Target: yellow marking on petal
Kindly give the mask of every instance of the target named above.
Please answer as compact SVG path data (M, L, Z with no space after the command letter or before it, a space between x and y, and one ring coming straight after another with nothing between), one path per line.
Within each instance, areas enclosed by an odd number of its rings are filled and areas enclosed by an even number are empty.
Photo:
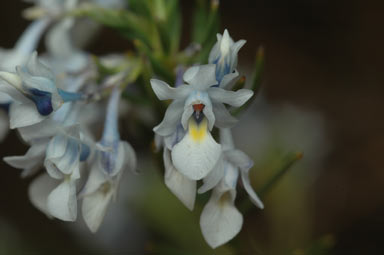
M189 134L194 142L199 142L205 139L207 134L207 127L208 125L207 120L205 117L198 125L196 122L193 117L192 117L189 122Z

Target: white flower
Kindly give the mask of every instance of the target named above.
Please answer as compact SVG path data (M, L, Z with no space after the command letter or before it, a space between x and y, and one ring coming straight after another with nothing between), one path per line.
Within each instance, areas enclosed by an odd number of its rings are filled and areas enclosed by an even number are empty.
M243 89L236 91L227 91L221 88L212 86L217 85L215 74L216 65L211 64L209 65L195 66L188 69L184 74L183 80L190 85L181 85L176 88L172 88L167 84L159 80L153 79L151 81L152 88L159 99L164 100L173 99L165 114L163 121L152 130L160 136L167 137L172 136L176 131L177 127L180 123L186 132L185 136L173 146L171 153L172 162L177 170L191 180L198 180L203 178L208 175L215 165L221 154L221 147L212 137L210 133L214 125L221 127L231 127L236 121L229 113L223 104L227 104L233 106L238 107L242 105L254 94L251 90Z
M233 76L237 76L237 70L236 72L237 62L237 56L238 52L241 48L246 42L245 40L240 40L236 42L233 41L228 32L225 28L223 35L217 33L217 42L212 49L209 56L209 63L216 64L216 79L219 83L221 87L225 87L228 83L228 81L233 79Z
M83 94L71 93L57 88L55 82L55 76L51 70L37 59L37 53L34 52L24 67L18 66L16 68L17 74L6 72L0 72L0 78L6 81L6 83L0 83L0 91L1 91L9 95L14 101L11 105L9 114L10 116L10 129L21 127L28 126L41 122L43 120L53 112L59 109L64 102L74 101L83 99Z
M126 142L120 140L118 129L118 107L121 94L119 87L115 87L111 95L108 103L103 135L99 145L100 149L97 152L93 162L91 172L87 182L81 194L83 198L82 213L84 219L87 225L92 232L96 232L100 225L104 217L111 198L116 195L118 185L124 170L127 168L134 172L136 168L136 156L132 147Z
M241 229L243 221L243 217L234 205L234 201L236 197L236 189L239 173L240 172L243 185L253 203L263 210L263 204L251 186L248 174L249 170L253 165L253 161L244 153L234 148L230 129L220 129L221 141L223 148L223 153L222 162L216 170L214 175L209 178L204 178L204 184L197 192L202 193L214 187L209 201L203 209L200 220L200 224L203 235L208 244L213 248L215 248L227 242L237 235Z

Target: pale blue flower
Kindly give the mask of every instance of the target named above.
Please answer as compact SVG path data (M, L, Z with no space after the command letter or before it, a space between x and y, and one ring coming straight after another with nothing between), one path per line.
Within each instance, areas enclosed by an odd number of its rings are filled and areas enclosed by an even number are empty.
M121 93L120 89L116 86L112 92L108 103L103 134L99 144L99 148L93 160L91 172L86 184L81 193L83 198L82 213L84 219L91 232L96 232L102 222L108 206L112 198L116 195L118 185L125 169L136 171L136 156L134 151L130 144L124 141L121 141L118 129L118 110Z

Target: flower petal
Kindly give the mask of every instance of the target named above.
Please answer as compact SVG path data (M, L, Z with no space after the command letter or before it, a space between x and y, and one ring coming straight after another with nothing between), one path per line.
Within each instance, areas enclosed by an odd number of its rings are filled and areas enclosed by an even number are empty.
M75 182L70 180L65 180L55 188L49 195L47 199L47 207L50 214L55 217L61 220L66 221L75 221L77 217L77 208L76 187Z
M204 118L198 126L192 117L189 123L188 132L181 141L174 146L172 150L172 160L177 170L188 178L194 180L199 180L203 178L212 170L220 156L221 152L221 147L212 137L208 129L207 120Z
M230 114L226 107L221 103L213 102L213 113L215 116L215 126L219 127L220 128L230 128L234 126L237 122L238 120Z
M35 104L31 101L21 104L16 102L11 104L9 113L10 119L10 128L12 129L29 126L36 124L44 120L45 118L44 116L40 115L36 108Z
M170 151L165 148L163 152L163 157L165 168L165 175L164 177L166 185L171 191L187 208L192 211L194 207L195 200L196 194L196 181L189 179L183 175L176 169L172 163L171 158Z
M243 218L241 214L237 209L234 204L233 200L229 191L223 192L225 193L219 191L215 188L208 203L207 203L202 212L200 219L200 226L204 237L208 244L213 248L215 248L227 242L236 236L240 232L243 222Z
M264 207L263 203L251 186L248 171L242 170L241 170L241 177L243 185L245 189L250 197L251 200L255 205L261 209L265 208Z
M234 81L238 78L239 74L237 70L235 69L234 71L229 73L225 75L224 76L221 81L219 87L228 89Z
M189 93L191 89L191 87L187 85L181 85L176 88L171 87L166 83L160 80L154 79L150 80L152 88L157 97L161 100L176 99L184 99Z
M25 142L29 142L35 139L39 139L44 138L51 137L60 132L61 126L56 122L50 119L46 119L42 121L33 125L22 127L21 127L17 129L21 137Z
M258 207L261 209L265 208L264 207L263 203L256 193L253 189L250 182L249 175L249 171L252 167L253 165L253 161L243 152L239 150L228 150L230 151L225 151L225 155L228 160L235 166L240 168L241 177L244 188L247 192L250 197L251 201Z
M183 100L174 100L168 107L165 113L165 115L161 123L155 127L154 127L153 131L158 134L162 136L167 136L172 134L175 130L177 126L180 122L184 109L184 104Z
M218 87L214 87L209 89L208 92L209 95L214 101L223 103L228 104L235 107L239 107L241 106L251 98L253 94L253 91L246 89L242 89L235 91L228 91Z
M215 166L212 170L203 180L204 184L198 189L198 193L200 194L204 193L209 190L216 186L220 181L223 177L225 173L225 163L226 163L223 158L223 156L221 156L217 162Z
M40 175L33 180L29 186L28 191L28 195L31 202L34 206L49 217L52 217L49 212L47 206L47 200L49 193L57 187L59 183L59 181L52 179L47 173Z
M186 70L186 71L183 76L184 81L188 83L194 87L194 89L204 90L212 86L217 84L215 73L216 73L216 65L214 64L209 64L205 65L193 66Z
M34 143L29 149L25 155L21 156L13 156L5 157L3 158L5 162L15 168L22 169L24 169L23 170L21 174L22 177L26 177L34 174L42 166L47 146L47 141L43 141L45 142Z
M83 218L86 224L93 234L96 232L100 226L106 213L107 209L112 197L113 193L111 190L106 191L104 190L99 190L91 194L87 195L83 198L82 207L82 212Z

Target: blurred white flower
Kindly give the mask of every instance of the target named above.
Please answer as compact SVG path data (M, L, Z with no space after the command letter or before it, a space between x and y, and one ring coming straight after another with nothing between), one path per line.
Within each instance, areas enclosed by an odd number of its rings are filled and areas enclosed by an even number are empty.
M124 141L121 141L118 129L118 109L121 93L120 89L116 86L111 95L108 103L103 135L99 145L99 149L96 153L95 157L91 166L91 172L86 184L81 193L83 198L82 211L83 217L87 225L92 232L96 232L100 225L104 217L111 198L115 196L117 191L118 185L124 170L128 169L132 171L136 171L136 156L134 151L130 144Z
M16 73L4 72L0 72L0 78L6 81L6 83L0 83L0 90L8 95L14 100L10 107L10 129L32 125L40 122L43 120L53 112L59 109L63 103L83 99L83 94L67 92L56 87L54 74L51 70L37 59L37 53L34 52L25 66L16 66Z

